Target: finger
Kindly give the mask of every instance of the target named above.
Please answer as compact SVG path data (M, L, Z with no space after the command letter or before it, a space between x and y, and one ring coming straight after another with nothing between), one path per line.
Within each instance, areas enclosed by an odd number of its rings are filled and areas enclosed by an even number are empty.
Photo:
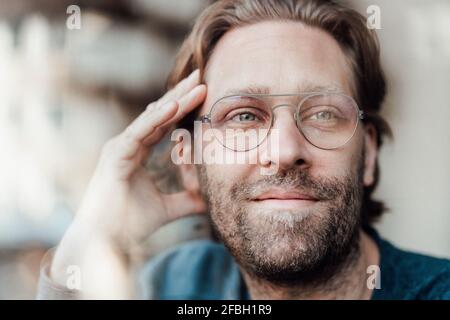
M162 101L170 100L179 98L188 92L199 83L200 79L200 74L199 69L195 69L190 75L185 78L180 82L172 89L167 92L162 98Z
M197 107L201 105L204 101L206 97L207 91L206 85L200 84L195 87L189 92L178 100L179 108L176 115L166 123L170 124L178 122Z
M167 132L171 125L175 124L201 104L205 100L207 90L205 85L201 84L194 88L180 99L178 101L179 108L176 114L169 120L162 125L158 127L156 131L150 136L146 137L143 143L146 146L151 145L155 143L161 139Z
M144 113L149 112L153 112L153 108L158 108L163 102L182 99L182 104L190 108L189 99L191 98L203 100L203 91L205 91L204 97L206 94L206 89L205 85L200 85L203 89L198 89L198 85L200 72L196 68L188 77L183 80L173 89L164 95L161 99L156 102L149 105ZM154 141L159 141L162 136L166 133L168 128L163 128L159 127L154 137L150 137L145 143L146 146L153 144ZM189 111L184 108L177 114L177 118L169 123L172 124L179 120L186 115ZM193 92L188 96L183 99L183 97L190 93L192 90L199 90ZM198 99L197 94L201 95ZM145 114L143 117L145 118Z
M156 132L158 128L171 119L178 111L179 105L176 101L171 101L159 107L153 108L144 112L134 121L129 125L121 135L122 155L123 158L131 157L135 155L141 145L144 138L151 135Z
M163 97L158 100L157 104L163 104L171 100L177 100L186 94L191 90L197 85L199 84L200 78L200 73L198 69L195 69L189 76L185 78L180 82L172 89L167 92Z
M167 132L171 125L182 119L182 118L196 107L199 106L206 96L206 86L202 84L196 86L189 92L182 97L178 102L172 101L162 105L151 104L124 132L121 145L123 149L122 153L122 158L127 159L134 157L140 146L148 147L160 141Z
M204 200L199 194L186 191L173 194L169 194L163 195L163 199L167 210L168 217L170 221L176 219L189 215L206 213L207 208L206 204Z

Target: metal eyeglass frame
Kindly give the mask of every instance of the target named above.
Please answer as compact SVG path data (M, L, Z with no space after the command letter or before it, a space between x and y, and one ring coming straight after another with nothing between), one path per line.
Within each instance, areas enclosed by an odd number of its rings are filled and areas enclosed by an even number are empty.
M215 106L222 100L235 97L251 97L255 98L276 97L282 97L305 96L297 105L286 103L275 105L269 108L271 112L270 119L270 124L266 135L256 146L246 150L241 151L232 149L225 145L214 135L215 137L223 147L236 152L246 152L254 149L260 146L269 135L269 133L273 126L274 110L280 107L294 107L294 118L297 127L305 139L307 141L312 145L320 149L327 150L332 150L340 148L347 144L353 137L356 131L360 121L365 120L365 112L361 110L356 102L352 97L342 93L328 92L303 92L305 93L289 94L233 94L222 97L213 104L208 114L196 118L203 123L208 123L212 127L211 116ZM356 109L356 125L350 137L343 143L337 147L329 148L320 147L310 141L310 140L305 134L299 124L298 117L299 110L304 102L308 99L314 96L318 96L321 95L340 95L351 100Z

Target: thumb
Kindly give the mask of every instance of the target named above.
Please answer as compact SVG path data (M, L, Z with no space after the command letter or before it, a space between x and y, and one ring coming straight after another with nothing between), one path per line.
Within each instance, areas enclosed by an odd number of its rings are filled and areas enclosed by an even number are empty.
M178 192L180 193L169 194L163 195L163 199L165 206L167 210L167 214L169 221L177 219L189 215L206 213L207 209L207 205L203 198L200 194L188 191Z

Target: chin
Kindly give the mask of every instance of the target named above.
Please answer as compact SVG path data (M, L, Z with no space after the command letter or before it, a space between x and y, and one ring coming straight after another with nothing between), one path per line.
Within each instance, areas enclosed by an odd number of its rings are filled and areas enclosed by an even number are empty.
M314 214L310 212L301 212L282 211L280 212L270 212L250 214L248 216L248 221L242 231L245 236L239 241L242 248L236 251L245 252L245 256L252 256L257 260L273 265L278 263L285 264L290 264L291 260L301 260L302 256L306 254L310 245L317 245L318 238L311 237L311 233L315 234L316 224L318 219L314 219Z

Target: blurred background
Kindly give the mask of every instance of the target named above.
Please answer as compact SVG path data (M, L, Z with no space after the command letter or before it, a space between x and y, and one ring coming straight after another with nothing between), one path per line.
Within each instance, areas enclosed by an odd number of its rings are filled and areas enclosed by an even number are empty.
M34 299L42 254L58 243L78 207L104 142L118 133L151 102L163 94L165 82L181 42L199 13L210 2L205 0L98 0L73 1L60 0L0 0L0 299ZM369 5L378 5L381 15L381 29L377 31L381 41L382 59L389 83L389 92L383 112L393 128L395 140L386 143L381 152L381 181L376 196L385 201L390 210L376 226L382 235L402 248L442 257L450 258L450 74L450 2L443 0L355 1L349 2L366 17ZM148 252L153 255L166 247L187 239L207 236L209 232L207 222L197 217L178 221L161 229L148 242ZM68 21L74 11L67 12L69 5L77 5L81 10L81 26L73 29Z

